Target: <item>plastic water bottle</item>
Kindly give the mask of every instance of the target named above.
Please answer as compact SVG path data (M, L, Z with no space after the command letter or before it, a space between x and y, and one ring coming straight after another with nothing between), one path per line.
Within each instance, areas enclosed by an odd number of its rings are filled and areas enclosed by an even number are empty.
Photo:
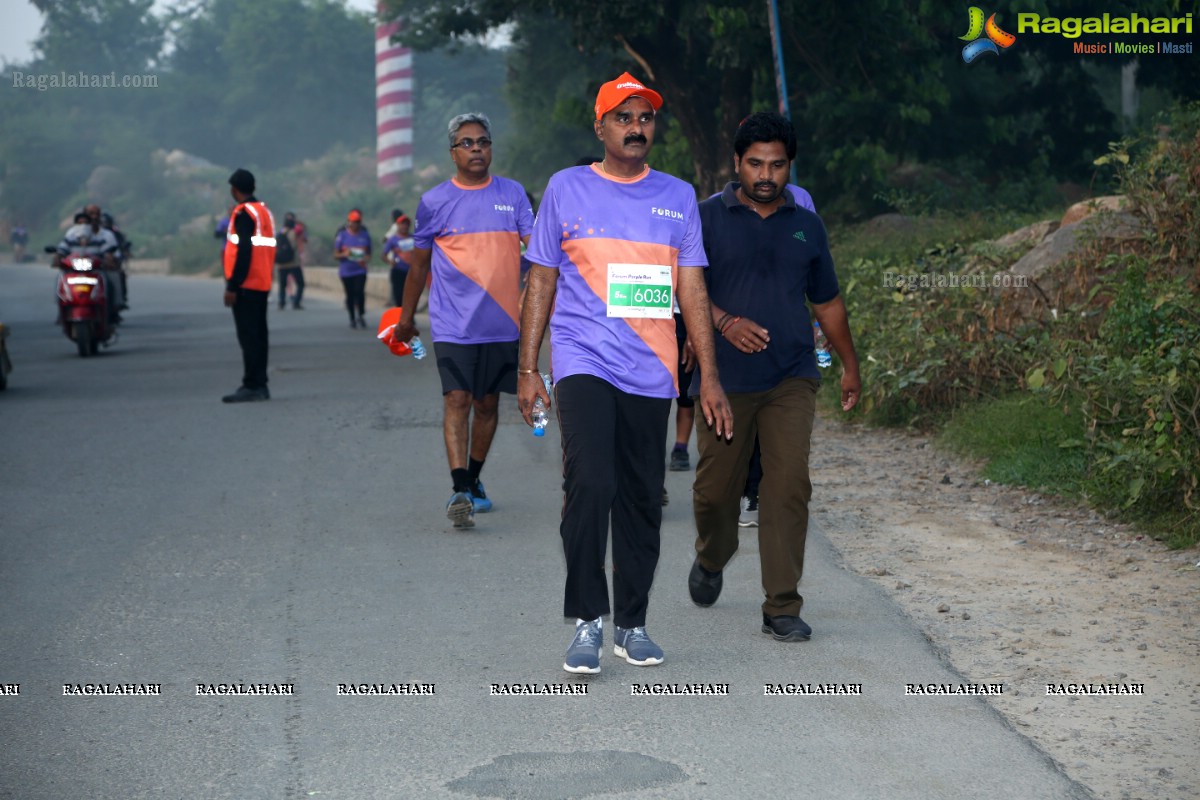
M408 343L412 351L412 354L415 359L423 359L428 352L418 336L414 336Z
M543 437L548 423L548 417L544 401L539 396L535 400L534 406L531 415L533 426L532 432L535 437ZM548 395L551 390L551 380L549 375L543 373L541 376Z
M814 345L818 366L821 368L827 368L831 366L832 360L828 341L821 328L819 322L814 320L813 323Z

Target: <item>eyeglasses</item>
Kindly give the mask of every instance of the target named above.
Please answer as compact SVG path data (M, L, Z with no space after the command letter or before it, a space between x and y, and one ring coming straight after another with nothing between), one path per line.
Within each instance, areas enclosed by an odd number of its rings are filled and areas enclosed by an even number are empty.
M465 150L471 150L477 145L482 149L487 149L491 147L493 141L488 138L473 139L471 138L463 138L455 144L451 146L451 149L458 148Z

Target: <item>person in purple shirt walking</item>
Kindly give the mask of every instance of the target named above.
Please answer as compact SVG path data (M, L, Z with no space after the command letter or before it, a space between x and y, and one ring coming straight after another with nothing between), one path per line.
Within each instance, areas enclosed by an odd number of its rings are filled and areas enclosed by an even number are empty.
M413 317L432 268L429 308L430 327L443 393L445 442L453 489L445 512L455 528L473 527L476 513L491 511L492 505L479 478L498 425L499 393L515 393L520 287L521 245L528 242L534 219L526 191L518 182L490 174L492 143L489 118L480 113L454 116L448 126L449 146L457 175L425 192L419 203L412 261L406 279L400 319L395 328L395 339L408 342L417 332Z
M353 209L348 213L346 226L337 233L334 242L334 258L339 260L339 276L344 286L346 307L350 320L350 327L365 329L365 289L367 277L367 266L372 250L370 233L363 224L361 210Z
M691 185L647 165L662 97L627 73L602 85L596 99L593 131L604 147L603 161L556 172L545 189L527 253L531 266L521 325L518 405L527 424L537 398L550 407L552 400L537 372L543 335L549 325L554 397L562 440L564 497L559 528L566 562L563 614L575 621L574 635L562 661L565 672L598 674L605 615L612 611L614 655L637 667L663 664L664 653L646 631L649 598L660 551L666 425L677 390L678 350L672 308L676 297L691 330L698 363L703 367L698 390L705 437L727 440L734 424L715 361L704 276L706 261L695 193ZM612 603L605 566L610 530L612 543Z

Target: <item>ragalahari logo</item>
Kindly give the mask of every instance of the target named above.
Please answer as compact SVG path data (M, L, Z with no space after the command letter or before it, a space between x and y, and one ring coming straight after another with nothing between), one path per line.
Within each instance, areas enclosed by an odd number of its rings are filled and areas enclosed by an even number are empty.
M999 54L1013 45L1016 40L1015 36L1002 30L996 23L994 13L985 21L983 9L972 6L969 10L969 29L966 35L959 37L961 40L969 42L963 49L962 58L967 65L985 53Z

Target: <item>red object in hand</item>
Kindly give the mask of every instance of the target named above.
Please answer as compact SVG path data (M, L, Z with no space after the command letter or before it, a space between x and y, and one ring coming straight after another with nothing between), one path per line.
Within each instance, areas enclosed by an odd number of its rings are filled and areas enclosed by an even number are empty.
M394 355L401 356L412 355L412 350L408 343L395 339L394 333L395 327L399 320L402 312L401 308L397 307L385 311L380 320L378 329L377 338L385 344Z

